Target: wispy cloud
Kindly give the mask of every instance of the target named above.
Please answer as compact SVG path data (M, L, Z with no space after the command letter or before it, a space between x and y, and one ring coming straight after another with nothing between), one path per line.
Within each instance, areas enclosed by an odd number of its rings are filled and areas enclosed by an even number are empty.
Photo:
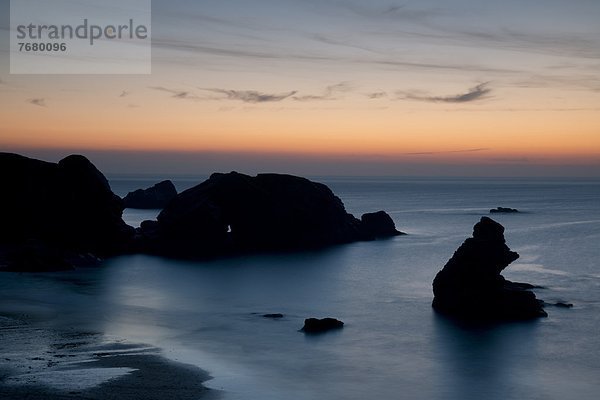
M459 39L471 42L475 45L509 49L531 53L532 52L541 54L556 55L567 57L576 57L594 59L600 59L600 51L598 47L598 40L582 34L566 33L561 34L549 32L539 33L535 33L505 29L494 31L488 31L468 30L464 29L448 33L456 35Z
M522 71L515 69L490 67L481 65L450 63L443 62L437 63L430 63L390 60L355 60L356 62L369 63L371 64L408 70L420 70L443 71L475 72L484 73L507 74L520 74Z
M200 88L203 90L222 95L225 99L241 101L247 103L255 103L278 102L282 101L296 94L298 91L293 91L277 94L265 93L253 90L232 90L213 88Z
M347 63L361 65L368 65L407 70L453 71L507 74L521 73L519 70L504 68L496 68L483 65L442 62L436 63L430 62L412 61L393 57L388 54L370 47L353 44L349 41L329 39L322 35L309 35L314 39L331 44L348 47L352 47L373 53L377 53L378 57L363 56L359 55L351 56L347 55L314 53L308 50L303 52L283 51L279 48L262 47L258 48L251 46L241 49L226 43L219 47L198 44L187 40L153 38L153 47L169 51L178 51L196 55L226 57L253 60L281 60L289 62L302 61L317 63Z
M512 82L514 86L525 88L541 88L558 87L576 90L595 91L600 91L600 78L597 74L585 73L573 73L569 75L554 75L540 74L534 75Z
M409 28L403 27L376 31L370 33L382 37L412 37L417 40L431 44L481 48L488 50L510 51L567 57L594 59L600 59L600 51L597 37L588 34L571 32L554 32L547 30L540 32L533 32L525 27L517 29L511 29L492 25L484 29L479 29L463 24L456 25L444 23L440 20L433 21L430 17L435 15L435 11L430 12L429 17L425 11L420 18L417 14L409 21L417 23L417 27Z
M155 90L165 92L172 94L171 98L182 99L196 100L201 99L190 91L183 90L173 89L172 89L160 86L152 86L148 88Z
M339 94L349 92L353 90L353 85L348 82L342 82L340 83L328 86L324 89L323 93L318 95L308 95L294 96L293 99L297 101L308 101L331 100L336 100Z
M375 54L384 55L384 52L375 49L375 48L364 45L357 44L357 42L346 39L335 38L329 35L321 34L314 34L310 33L308 37L318 42L323 43L328 45L346 47L356 49Z
M389 95L385 92L381 91L382 92L377 92L367 93L365 96L370 99L378 99L387 97Z
M324 100L334 100L338 99L340 94L352 91L354 88L352 84L348 82L342 82L337 84L331 85L326 87L321 94L315 94L299 95L299 90L293 90L281 93L269 93L256 90L240 90L217 88L196 88L199 90L206 92L206 95L198 95L189 90L175 89L162 86L150 86L149 88L155 90L171 94L171 97L177 99L185 99L198 101L203 100L235 100L251 104L280 102L289 99L304 102Z
M446 151L435 151L423 152L419 152L403 153L406 155L430 155L445 154L466 153L470 153L488 151L492 149L488 148L473 148L471 149L452 150Z
M435 96L425 95L414 92L398 92L399 98L402 99L440 103L465 103L480 100L488 97L492 90L487 87L488 83L482 83L470 89L465 93L446 96Z
M30 98L32 99L27 99L27 103L37 106L42 107L48 107L44 98Z
M226 46L220 47L201 45L185 40L181 40L153 38L153 47L162 48L166 50L178 50L192 53L234 57L257 59L280 59L328 61L333 58L326 56L314 55L306 54L284 53L280 51L260 49L255 50L251 49L227 48Z
M348 2L335 1L337 4L360 16L370 18L384 18L396 20L403 20L412 22L419 21L424 21L441 14L440 9L422 9L410 8L404 4L396 4L380 7L373 7L369 5L359 4Z

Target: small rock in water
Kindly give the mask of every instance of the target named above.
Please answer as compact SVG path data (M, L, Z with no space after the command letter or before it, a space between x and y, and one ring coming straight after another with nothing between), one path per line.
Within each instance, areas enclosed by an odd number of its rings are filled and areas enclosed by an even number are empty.
M385 211L379 211L374 213L366 213L361 216L361 225L365 235L374 238L382 238L391 237L404 234L396 229L394 222L390 216Z
M491 208L490 213L494 214L495 213L519 213L520 211L516 209L512 208L500 207L495 208L497 209L492 209Z
M564 302L555 302L557 303L553 304L554 306L562 308L572 308L573 306L573 304Z
M284 315L280 313L273 313L271 314L264 314L263 316L264 318L273 319L280 319L284 317Z
M332 318L316 319L318 318L310 318L305 320L304 327L300 330L306 333L323 333L332 330L339 329L343 328L344 324L342 321Z

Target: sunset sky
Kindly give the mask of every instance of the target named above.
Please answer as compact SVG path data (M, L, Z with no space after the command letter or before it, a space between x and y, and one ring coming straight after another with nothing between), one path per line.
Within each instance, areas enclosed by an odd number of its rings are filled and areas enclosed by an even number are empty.
M152 75L11 75L9 65L9 0L0 0L0 149L54 160L73 152L85 153L108 173L209 173L214 170L269 171L319 175L381 175L600 176L600 0L508 0L500 2L456 0L407 1L309 0L154 0L152 12Z

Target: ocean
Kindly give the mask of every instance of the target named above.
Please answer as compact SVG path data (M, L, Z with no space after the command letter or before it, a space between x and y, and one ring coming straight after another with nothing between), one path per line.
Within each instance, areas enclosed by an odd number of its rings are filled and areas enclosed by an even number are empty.
M142 255L124 256L106 261L102 267L55 274L0 274L0 308L51 315L55 326L88 329L127 343L142 343L158 347L167 358L199 366L214 377L206 385L222 391L223 400L394 399L455 400L598 399L600 395L600 191L600 181L555 179L359 178L312 177L328 185L354 215L386 209L405 236L292 254L257 255L202 262L177 261ZM522 256L503 273L507 279L541 285L535 292L542 301L572 303L574 308L547 307L549 317L535 321L486 326L465 326L439 316L432 311L432 279L471 232L475 223L497 206L517 208L522 213L491 216L505 226L508 245ZM334 317L346 322L343 330L310 337L298 331L307 317ZM109 181L118 195L156 183L160 179L115 177ZM124 218L131 226L155 217L159 211L126 210ZM202 181L201 177L173 180L180 191ZM284 313L281 320L264 319L266 313Z

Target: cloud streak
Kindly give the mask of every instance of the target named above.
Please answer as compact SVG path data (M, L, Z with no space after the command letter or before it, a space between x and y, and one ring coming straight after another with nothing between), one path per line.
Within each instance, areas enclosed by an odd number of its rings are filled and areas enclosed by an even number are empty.
M365 96L369 99L379 99L387 97L389 95L385 92L374 92L370 93L367 93Z
M383 19L388 19L392 21L408 21L412 22L426 20L430 18L441 14L440 9L411 8L404 4L374 5L365 5L359 2L355 2L344 0L304 0L304 2L313 4L319 7L327 6L331 10L340 13L350 14L370 20L379 21Z
M293 90L281 93L269 93L256 90L241 90L218 88L205 88L201 87L197 88L207 94L198 96L189 90L175 89L162 86L150 86L149 88L153 90L169 93L171 98L199 101L205 100L210 101L229 100L242 102L251 104L270 103L281 102L288 99L293 99L294 101L303 102L327 100L337 100L340 94L351 92L354 88L352 84L348 82L342 82L325 87L321 94L315 94L299 95L299 90ZM128 96L128 92L123 92L120 97ZM375 94L375 96L383 96L380 94Z
M415 62L391 58L382 55L376 58L364 56L348 56L325 54L320 54L284 52L279 49L271 49L267 47L258 49L251 47L242 49L232 48L230 44L225 44L221 47L201 45L184 40L153 38L153 47L169 51L178 51L196 55L203 55L255 60L279 60L291 62L303 61L318 63L350 63L360 65L370 65L396 68L406 70L420 69L434 71L463 71L508 74L520 73L518 70L502 68L494 68L482 65L458 64L442 62L438 63L433 63L414 61ZM334 43L340 46L361 48L361 50L378 53L378 50L358 46L340 41ZM313 36L317 40L324 41L322 36ZM333 40L329 40L329 44L334 44Z
M155 90L170 93L172 94L172 98L180 99L197 100L200 98L189 91L173 89L168 88L160 86L152 86L148 88Z
M225 99L243 101L241 102L257 104L258 103L279 102L289 98L296 94L298 91L292 91L284 93L276 94L265 93L253 90L232 90L213 88L201 88L201 90L223 95Z
M328 86L324 89L323 93L319 95L310 95L294 96L293 99L297 101L312 101L329 100L333 100L337 99L337 95L343 93L349 92L353 90L353 86L348 82L343 82Z
M413 92L398 92L400 99L421 101L425 102L442 103L465 103L472 102L488 98L492 90L487 87L488 83L482 83L472 88L471 88L465 93L447 96L432 96L424 95Z
M473 148L471 149L452 150L446 151L435 151L423 152L419 152L403 153L406 155L429 155L448 154L467 153L471 153L487 151L492 150L489 148Z
M30 98L32 99L27 99L27 103L37 106L42 107L48 107L44 98Z
M201 45L184 40L153 38L153 47L162 48L168 50L176 50L199 54L205 54L219 56L223 56L243 58L260 59L273 60L284 59L323 61L328 61L332 59L331 57L315 55L301 54L286 54L279 51L272 51L245 49L230 48Z

